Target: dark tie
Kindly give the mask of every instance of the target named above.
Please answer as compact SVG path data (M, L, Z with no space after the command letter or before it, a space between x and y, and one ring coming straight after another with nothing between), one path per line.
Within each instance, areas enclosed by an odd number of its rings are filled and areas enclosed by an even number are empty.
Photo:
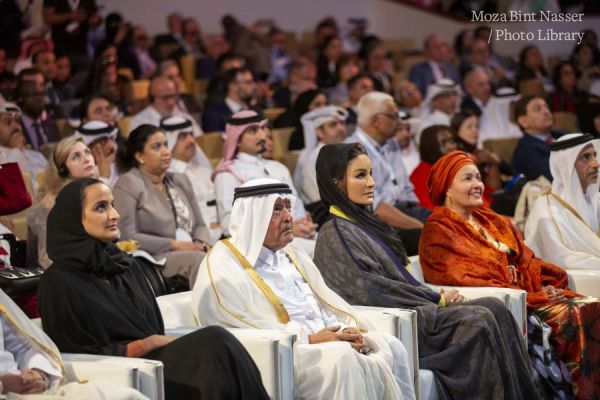
M37 147L36 150L40 150L39 149L43 144L47 143L47 139L45 133L44 135L44 130L41 122L34 121L32 125L33 125L36 136L37 143Z

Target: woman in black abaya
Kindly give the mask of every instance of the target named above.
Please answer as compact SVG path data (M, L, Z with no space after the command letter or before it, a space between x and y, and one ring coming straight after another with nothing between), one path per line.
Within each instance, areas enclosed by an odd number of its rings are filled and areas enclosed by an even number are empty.
M49 256L54 262L41 279L38 291L38 301L44 329L62 352L85 353L148 358L162 361L164 365L166 399L269 399L261 382L260 373L249 355L238 341L223 328L213 326L204 328L179 338L165 336L161 313L141 269L133 258L122 252L112 242L119 237L118 224L119 215L113 207L113 198L110 189L99 180L88 178L71 182L59 194L48 218L47 248Z

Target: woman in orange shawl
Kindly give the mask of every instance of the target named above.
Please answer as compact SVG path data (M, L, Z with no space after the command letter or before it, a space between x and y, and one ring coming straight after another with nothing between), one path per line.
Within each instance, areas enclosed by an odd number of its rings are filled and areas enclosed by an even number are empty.
M420 260L425 278L429 283L462 286L489 286L513 288L526 290L529 315L528 320L528 337L530 353L536 369L543 378L547 392L555 397L561 397L561 391L569 397L569 375L573 385L572 389L578 399L600 399L600 303L587 299L567 289L568 278L566 272L559 267L536 257L525 244L520 234L508 219L482 206L483 184L478 170L471 157L461 151L455 151L438 160L434 165L428 178L428 185L432 201L436 207L424 226L419 246ZM565 364L568 374L550 359L553 353ZM539 352L548 333L552 352L547 346L543 354Z

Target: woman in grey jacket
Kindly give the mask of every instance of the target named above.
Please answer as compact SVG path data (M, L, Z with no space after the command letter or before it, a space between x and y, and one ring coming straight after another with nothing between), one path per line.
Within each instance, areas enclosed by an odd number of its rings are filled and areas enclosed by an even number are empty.
M209 234L194 197L192 186L188 178L180 173L167 172L171 162L171 154L168 148L166 135L156 126L144 124L132 131L127 140L127 151L122 160L122 165L128 172L121 175L113 190L115 206L121 216L119 227L122 235L121 239L137 241L139 249L147 252L160 262L165 261L165 267L161 274L166 277L181 275L189 279L190 285L194 284L199 266L209 247L208 242Z

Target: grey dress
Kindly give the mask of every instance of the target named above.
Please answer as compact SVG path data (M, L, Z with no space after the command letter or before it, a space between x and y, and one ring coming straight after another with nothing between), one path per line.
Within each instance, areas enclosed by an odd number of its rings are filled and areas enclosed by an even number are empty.
M126 173L120 176L113 190L115 206L120 215L119 228L121 232L121 238L125 240L137 240L140 249L149 253L156 259L166 258L165 268L162 273L166 277L181 275L188 278L191 286L195 283L197 272L205 253L201 251L170 251L171 241L176 238L176 223L171 204L168 197L153 185L150 176L139 168L133 168ZM209 231L201 217L201 213L195 200L192 187L189 180L184 174L168 172L166 178L169 183L170 187L178 191L180 199L184 202L190 212L191 223L189 232L192 239L208 242L209 238Z
M420 368L433 370L440 399L535 399L539 398L530 374L530 362L515 321L503 303L493 298L484 298L446 307L438 306L440 295L415 280L387 245L378 237L349 220L334 216L322 226L317 239L314 260L329 287L335 291L351 304L415 309L418 316L418 347Z

